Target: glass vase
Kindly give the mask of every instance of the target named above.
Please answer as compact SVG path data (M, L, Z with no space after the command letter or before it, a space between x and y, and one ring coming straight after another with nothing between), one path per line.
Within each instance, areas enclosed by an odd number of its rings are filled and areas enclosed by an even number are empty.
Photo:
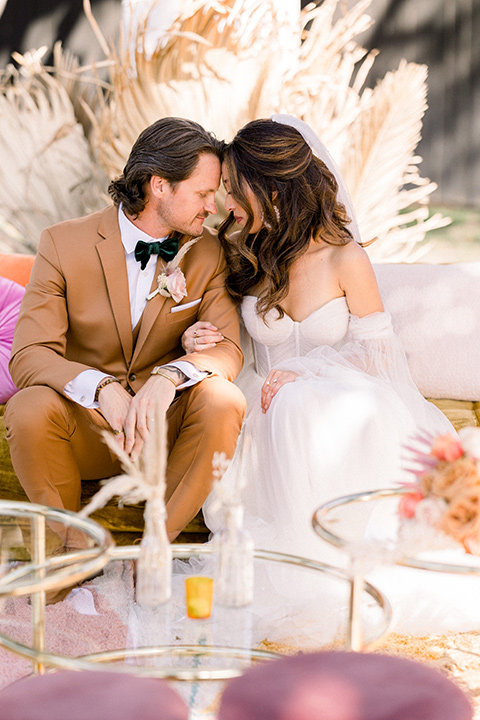
M145 530L140 545L140 553L137 560L136 599L139 604L149 607L155 607L168 601L172 593L172 551L166 528L166 515L164 502L147 501L145 511Z
M253 599L254 573L254 547L253 540L249 532L245 530L243 523L244 509L240 504L225 506L225 525L215 536L215 554L216 558L215 575L215 603L227 607L241 607L250 604Z

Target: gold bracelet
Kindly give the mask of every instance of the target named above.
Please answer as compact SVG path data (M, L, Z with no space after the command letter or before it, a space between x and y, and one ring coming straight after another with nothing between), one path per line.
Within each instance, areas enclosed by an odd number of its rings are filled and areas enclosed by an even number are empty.
M160 370L160 369L156 367L152 370L151 374L154 375L158 375L170 380L174 385L176 389L178 385L176 381L171 377L165 373Z
M107 377L98 384L95 393L94 398L94 402L98 402L99 394L102 389L107 385L114 382L120 382L117 378L113 377Z

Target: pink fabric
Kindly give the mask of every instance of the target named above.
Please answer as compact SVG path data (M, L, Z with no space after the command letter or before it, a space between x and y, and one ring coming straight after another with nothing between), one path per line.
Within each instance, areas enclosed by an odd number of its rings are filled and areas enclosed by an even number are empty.
M90 671L84 672L62 671L57 673L27 678L12 684L0 692L0 718L14 720L188 720L188 708L179 695L163 680L151 678L142 678L115 672Z
M8 371L8 364L10 357L14 331L19 311L21 301L25 292L25 288L9 279L0 276L0 403L6 402L17 390Z
M313 720L473 720L473 709L463 691L440 672L414 661L380 654L361 654L345 652L323 652L294 656L257 666L229 683L223 694L217 720Z

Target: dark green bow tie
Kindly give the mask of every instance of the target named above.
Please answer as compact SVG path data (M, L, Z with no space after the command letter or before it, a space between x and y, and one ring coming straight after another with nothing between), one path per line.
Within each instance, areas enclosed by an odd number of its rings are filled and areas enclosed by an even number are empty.
M141 263L141 269L144 270L148 262L151 255L160 255L161 258L168 262L174 258L178 251L179 243L178 237L172 236L161 242L155 241L147 243L141 240L137 242L134 253L135 253L135 260Z

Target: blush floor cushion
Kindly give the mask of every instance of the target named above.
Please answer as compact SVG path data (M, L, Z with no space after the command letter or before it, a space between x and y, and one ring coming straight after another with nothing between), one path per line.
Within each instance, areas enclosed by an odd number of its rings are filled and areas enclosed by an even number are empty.
M412 660L385 655L330 651L332 652L307 653L277 660L251 668L242 676L230 681L222 695L216 720L316 720L473 720L472 706L466 694L455 684L439 671Z
M63 671L56 673L22 679L12 684L0 692L0 717L11 720L188 720L189 712L188 707L177 692L161 679L139 677L118 673L97 671L85 672Z

